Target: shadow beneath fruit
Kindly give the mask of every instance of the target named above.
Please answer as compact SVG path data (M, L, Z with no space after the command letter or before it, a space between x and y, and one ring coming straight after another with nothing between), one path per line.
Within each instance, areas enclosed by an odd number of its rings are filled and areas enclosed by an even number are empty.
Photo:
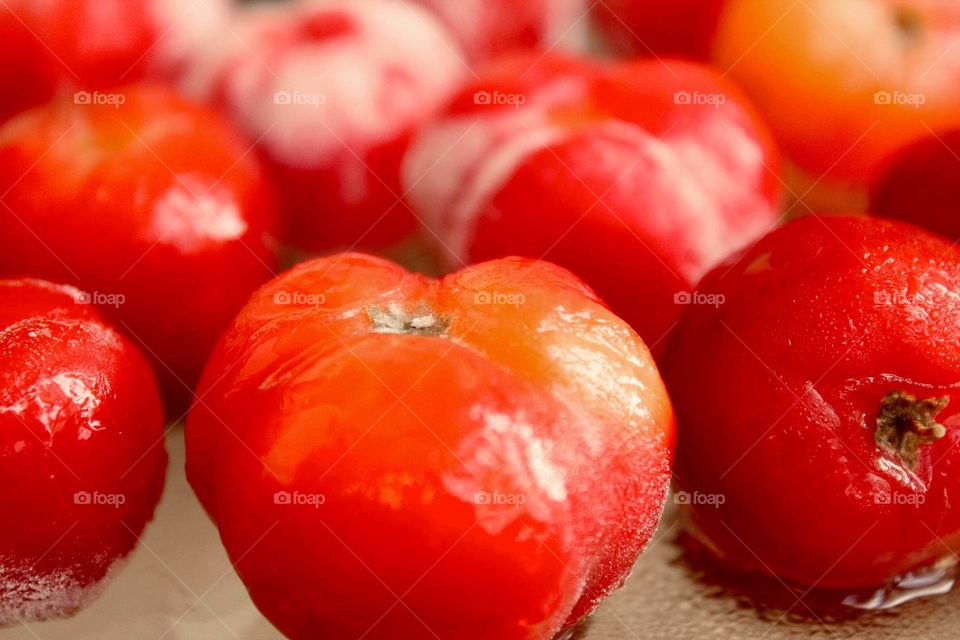
M757 573L749 573L736 570L719 561L703 544L687 533L680 531L672 543L681 550L671 562L680 567L707 592L705 597L733 599L739 608L752 610L757 617L774 625L783 624L852 625L861 631L888 626L891 619L909 611L912 616L917 608L932 607L931 598L921 599L925 594L910 597L901 590L890 586L872 591L857 592L812 588L788 583L777 578Z
M586 619L573 628L561 633L554 638L554 640L585 640L587 637L587 632L590 626L590 620Z

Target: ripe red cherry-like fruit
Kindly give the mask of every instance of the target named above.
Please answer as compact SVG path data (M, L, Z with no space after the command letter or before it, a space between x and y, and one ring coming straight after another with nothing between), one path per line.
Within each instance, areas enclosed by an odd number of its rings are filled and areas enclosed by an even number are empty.
M224 327L256 287L272 277L275 264L276 213L273 194L247 142L211 110L186 102L162 87L139 83L109 93L110 101L79 104L68 98L22 113L0 129L0 274L33 276L75 284L88 291L93 302L152 357L175 419L183 412L206 357Z
M509 59L489 70L481 80L458 96L444 117L427 126L416 138L405 161L403 176L410 203L438 240L444 257L450 266L509 255L548 259L573 271L591 285L650 345L657 346L680 313L693 285L717 261L769 230L778 220L778 156L763 125L735 89L703 65L676 61L642 61L606 65L585 59L547 55Z
M624 579L657 525L669 477L673 438L673 410L649 353L635 332L604 307L584 284L559 267L522 259L506 259L476 265L438 281L410 273L382 259L348 253L303 263L261 289L241 312L211 358L187 424L187 473L193 488L218 525L225 545L258 608L292 639L418 638L435 636L465 640L547 640L584 617Z
M0 625L70 615L97 595L108 572L135 546L161 494L167 458L163 443L163 415L151 367L130 341L105 323L79 290L38 280L0 280L0 510L4 514L0 535Z
M713 303L690 306L671 338L665 375L678 412L679 431L677 476L680 488L688 494L693 530L717 555L742 568L772 573L789 582L826 588L849 589L880 586L892 578L922 568L960 549L960 514L953 504L960 480L960 253L944 240L909 225L868 217L801 218L766 236L750 250L715 268L698 287Z
M79 90L107 90L120 84L133 82L150 73L175 74L206 32L220 23L220 14L225 12L225 0L206 0L199 2L183 0L5 0L0 5L0 76L0 122L19 111L44 103L58 93L72 93Z
M416 228L415 220L400 198L399 163L410 132L441 108L468 69L452 37L427 10L413 4L386 0L301 0L291 3L259 5L241 10L220 51L196 69L187 85L202 97L218 102L251 136L272 173L283 205L287 241L300 248L316 250L358 245L381 248L401 240Z

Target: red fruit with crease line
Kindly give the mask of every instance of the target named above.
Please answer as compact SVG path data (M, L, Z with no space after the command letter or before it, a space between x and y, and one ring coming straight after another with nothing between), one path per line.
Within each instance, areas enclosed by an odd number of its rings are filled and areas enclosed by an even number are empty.
M869 217L807 217L788 224L712 271L698 288L723 300L717 307L690 306L671 338L664 371L678 410L679 438L676 474L680 488L692 495L722 497L722 501L690 500L692 530L719 556L738 567L773 574L793 584L846 590L879 587L896 577L925 568L960 549L960 515L951 498L960 490L960 281L960 253L947 241L909 225Z
M415 139L404 162L403 177L410 204L430 230L448 267L512 254L546 259L569 269L583 279L656 350L679 315L684 300L701 276L729 253L763 234L777 223L780 192L778 157L766 130L737 90L704 66L680 61L645 61L611 64L549 54L504 60L456 98L442 118L426 126Z
M580 620L624 580L657 525L669 480L673 438L673 411L652 359L640 339L571 274L552 265L516 258L482 263L435 281L384 260L346 253L303 263L258 291L224 336L208 364L199 392L206 399L194 407L187 421L187 477L216 524L229 554L259 609L289 638L342 640L440 637L467 640L548 640Z

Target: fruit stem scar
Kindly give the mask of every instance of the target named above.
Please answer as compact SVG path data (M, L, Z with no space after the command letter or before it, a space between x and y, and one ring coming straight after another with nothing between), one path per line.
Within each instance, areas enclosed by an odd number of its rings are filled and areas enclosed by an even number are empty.
M373 326L373 331L377 333L392 334L403 334L436 336L445 335L450 323L450 319L438 316L425 305L412 312L405 311L398 303L390 303L386 309L375 307L368 307L367 312Z
M917 463L920 445L931 443L943 437L946 433L946 428L934 419L949 403L949 397L933 398L919 400L913 395L900 391L895 391L886 395L881 401L875 434L875 441L881 450L899 457L910 470L914 469Z

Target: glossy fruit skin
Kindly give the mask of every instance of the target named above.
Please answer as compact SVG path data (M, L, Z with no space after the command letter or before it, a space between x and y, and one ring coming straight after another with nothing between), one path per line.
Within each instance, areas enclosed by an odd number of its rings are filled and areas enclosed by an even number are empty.
M643 56L675 56L705 61L709 60L713 41L715 37L721 11L727 0L675 0L671 2L663 2L656 0L606 0L593 6L599 25L616 51Z
M570 269L588 284L656 350L684 306L676 303L717 262L777 224L780 195L779 158L764 127L735 90L705 67L687 62L636 61L605 66L587 59L549 55L505 60L455 99L446 115L420 132L405 160L403 176L409 202L437 242L444 261L451 267L508 255L543 258Z
M301 249L314 250L357 246L382 248L401 241L416 228L414 218L401 199L398 170L410 131L441 108L468 69L451 37L429 13L415 5L384 0L339 0L332 2L301 0L291 3L253 6L240 11L221 52L194 72L187 85L201 97L215 102L255 140L277 186L285 219L284 240Z
M161 403L150 366L128 339L106 324L91 305L76 303L82 293L70 287L34 280L0 280L0 507L4 515L0 536L0 625L69 615L96 595L108 571L135 546L161 495L167 458L163 443L164 428Z
M713 270L698 287L705 293L726 297L719 306L690 306L671 338L664 373L678 413L679 435L676 475L679 487L690 496L692 528L718 556L741 568L771 573L794 584L841 589L881 586L891 578L922 567L960 548L960 514L951 505L960 485L956 446L960 433L960 255L947 241L902 223L856 216L816 218L807 216L770 233L754 247ZM945 398L950 401L935 418L947 431L939 440L919 445L915 466L877 444L881 399L898 390L922 399ZM720 505L709 504L710 496L724 496Z
M76 104L69 98L26 112L0 128L0 226L0 274L26 275L75 284L90 292L103 311L153 359L172 419L182 417L206 357L222 331L253 290L272 277L276 264L277 213L273 193L247 142L213 111L185 101L167 89L147 84L130 85L109 95L122 96L123 104Z
M164 74L173 72L189 51L202 30L217 22L215 16L223 3L219 0L207 0L192 6L185 0L5 0L0 7L0 85L5 88L0 101L0 122L21 111L48 101L58 93L71 94L79 90L105 90L135 81L153 73Z
M745 89L770 124L785 155L820 185L844 185L862 190L869 186L892 155L918 137L960 125L960 58L951 54L960 39L960 9L950 3L885 0L815 1L795 4L788 0L728 0L721 16L713 53L714 62Z
M953 240L960 239L960 136L960 129L921 139L902 150L894 159L872 191L870 211L881 216L909 222Z
M415 0L428 9L455 35L467 60L476 66L497 58L526 50L543 50L566 43L575 44L580 35L577 28L587 10L583 0L530 0L520 3L510 0L460 0L453 2L446 0Z
M436 281L362 254L343 254L305 262L259 290L225 334L207 366L186 430L188 479L218 527L228 552L258 608L289 638L413 638L432 631L441 637L545 640L587 615L605 594L619 586L657 525L669 479L674 434L672 408L649 354L640 339L571 274L555 266L517 258L486 262ZM309 496L324 496L323 504L309 505Z

